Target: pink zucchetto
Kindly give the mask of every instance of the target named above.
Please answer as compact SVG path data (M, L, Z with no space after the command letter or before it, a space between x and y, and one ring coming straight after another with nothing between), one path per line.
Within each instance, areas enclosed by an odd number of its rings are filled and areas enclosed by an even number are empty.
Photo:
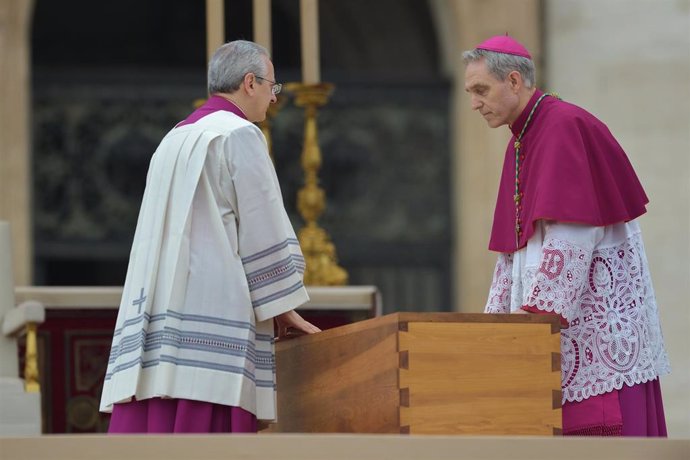
M519 56L531 59L531 56L526 48L520 43L506 34L492 37L479 44L474 48L495 52Z

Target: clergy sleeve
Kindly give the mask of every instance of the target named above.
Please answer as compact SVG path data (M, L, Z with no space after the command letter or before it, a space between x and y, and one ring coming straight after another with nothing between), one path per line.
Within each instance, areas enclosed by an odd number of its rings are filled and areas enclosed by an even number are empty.
M582 295L590 281L590 267L594 250L597 244L604 237L604 227L595 227L577 224L554 222L545 225L545 233L541 253L541 260L524 292L523 309L534 312L550 312L560 315L568 323L578 316L581 304L585 300Z
M296 308L309 300L302 278L305 264L299 244L284 207L275 171L269 157L265 140L260 130L252 124L232 132L226 140L226 148L230 162L229 167L236 196L236 209L238 225L238 246L249 289L252 305L257 321L262 321Z
M485 313L510 313L511 294L512 282L512 277L513 255L509 253L500 253L497 260L487 303L485 307Z

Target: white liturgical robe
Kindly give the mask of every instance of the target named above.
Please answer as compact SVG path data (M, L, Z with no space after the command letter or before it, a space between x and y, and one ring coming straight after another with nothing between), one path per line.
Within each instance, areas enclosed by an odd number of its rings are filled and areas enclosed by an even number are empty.
M309 299L303 284L304 259L284 207L278 182L262 132L251 123L227 111L217 111L191 124L176 127L167 134L152 157L134 239L101 400L101 411L111 411L114 403L158 397L196 400L244 408L261 419L275 419L275 370L272 318L297 307Z

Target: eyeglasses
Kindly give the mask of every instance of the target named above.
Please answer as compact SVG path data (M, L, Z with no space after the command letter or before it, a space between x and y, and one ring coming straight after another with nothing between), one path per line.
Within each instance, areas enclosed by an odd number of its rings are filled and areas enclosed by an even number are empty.
M281 92L282 88L282 84L274 81L269 80L263 77L254 75L258 79L260 79L266 81L272 84L271 90L273 95L277 95Z

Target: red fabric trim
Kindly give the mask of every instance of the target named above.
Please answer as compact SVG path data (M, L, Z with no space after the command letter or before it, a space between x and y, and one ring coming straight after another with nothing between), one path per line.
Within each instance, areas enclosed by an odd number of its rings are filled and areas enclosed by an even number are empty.
M112 434L157 433L257 433L257 420L255 415L242 408L195 400L168 398L150 398L142 400L133 400L129 402L114 404L108 432Z
M607 437L622 436L622 423L621 425L603 426L593 426L570 431L568 432L564 432L562 436L598 436Z

